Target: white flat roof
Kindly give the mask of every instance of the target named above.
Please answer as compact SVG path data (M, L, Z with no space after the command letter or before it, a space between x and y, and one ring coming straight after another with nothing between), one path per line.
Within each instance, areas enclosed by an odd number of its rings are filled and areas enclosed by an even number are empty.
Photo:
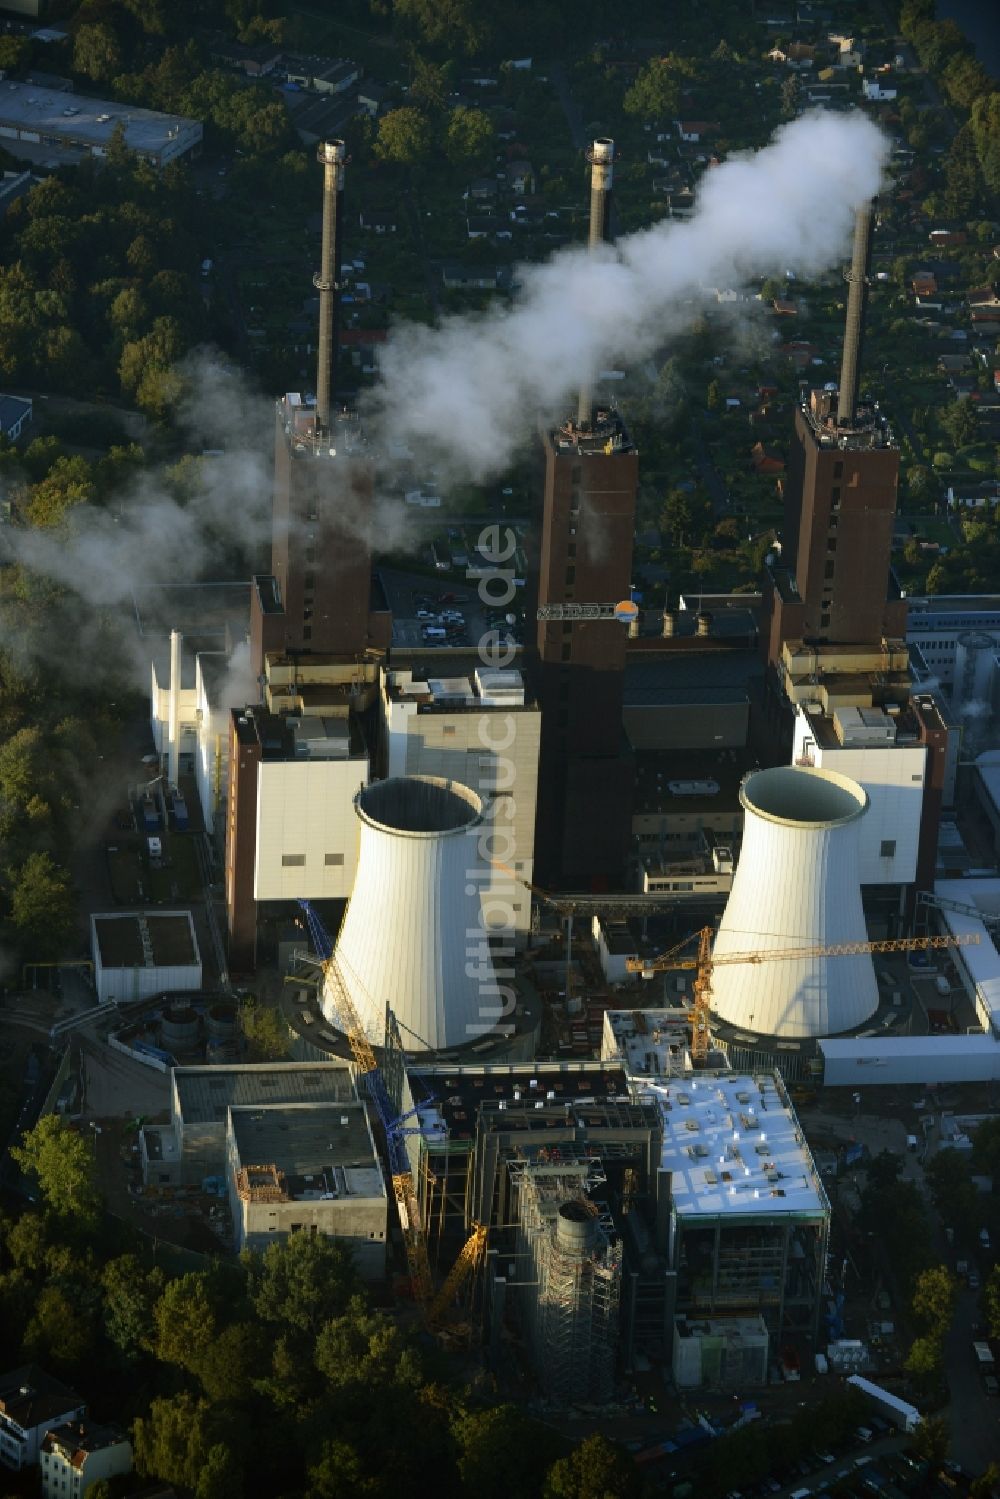
M646 1085L642 1092L660 1101L664 1130L661 1166L672 1173L672 1197L678 1216L771 1216L785 1214L821 1216L829 1212L829 1204L792 1108L784 1102L773 1075L707 1074Z
M954 960L964 967L975 986L980 1001L989 1013L994 1033L1000 1033L1000 957L993 937L979 917L950 909L940 908L940 913L950 933L955 936L977 934L980 943L954 950ZM934 893L943 899L974 907L987 916L1000 916L1000 879L985 878L935 881Z
M691 1072L689 1041L690 1028L685 1009L613 1010L605 1011L605 1022L630 1076L662 1077L681 1076Z

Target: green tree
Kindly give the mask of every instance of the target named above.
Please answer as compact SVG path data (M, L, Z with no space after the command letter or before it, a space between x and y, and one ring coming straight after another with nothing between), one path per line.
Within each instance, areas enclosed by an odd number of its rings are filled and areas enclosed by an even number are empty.
M718 379L713 379L708 385L706 397L706 406L708 410L714 412L720 409L722 402L722 394L720 385Z
M352 1499L356 1496L366 1496L378 1493L381 1486L366 1473L364 1464L356 1448L344 1440L328 1440L323 1443L319 1457L307 1470L306 1499Z
M254 1378L265 1363L265 1333L258 1323L239 1322L225 1328L202 1349L196 1360L196 1372L207 1397L214 1403L243 1403L251 1397Z
M983 1299L990 1330L991 1337L1000 1338L1000 1265L995 1265L991 1271L984 1286Z
M45 1286L38 1292L31 1317L24 1334L24 1352L29 1359L63 1368L75 1367L83 1363L93 1351L93 1326L86 1308L79 1305L58 1286L51 1284Z
M977 98L972 106L971 117L972 132L981 171L988 190L994 194L1000 193L1000 92L994 90Z
M452 1434L458 1450L458 1469L464 1491L481 1499L506 1499L513 1493L524 1499L540 1492L547 1470L565 1450L563 1443L550 1429L533 1420L514 1405L506 1404L479 1410L464 1411L452 1422Z
M57 458L45 478L32 487L25 509L26 517L32 525L41 528L56 528L62 523L71 509L78 505L92 503L96 492L90 465L82 456L74 455Z
M207 1351L218 1336L220 1319L217 1292L206 1273L194 1271L167 1283L153 1310L156 1356L163 1362L175 1364L192 1372L197 1372Z
M963 398L951 403L939 412L940 424L955 447L960 448L975 442L978 434L978 420L976 410L972 402Z
M995 1117L982 1119L976 1130L971 1154L973 1163L978 1171L994 1178L994 1189L1000 1181L1000 1118Z
M393 7L394 16L416 31L430 46L447 48L450 53L457 51L470 55L486 48L490 40L493 27L491 8L477 0L395 0Z
M239 1016L240 1029L249 1046L252 1061L261 1062L278 1060L287 1056L289 1037L288 1027L278 1008L266 1006L254 1000L246 1000L240 1005Z
M916 1454L934 1467L939 1467L947 1457L950 1441L950 1433L947 1419L942 1416L927 1416L920 1423L913 1436L912 1445Z
M153 1399L147 1416L136 1420L133 1427L133 1444L136 1469L142 1477L155 1477L196 1494L196 1499L215 1499L211 1486L205 1493L200 1485L207 1468L213 1482L218 1480L220 1466L225 1473L230 1467L218 1457L210 1458L213 1449L221 1444L215 1438L222 1434L207 1402L185 1392L174 1396ZM237 1450L234 1431L233 1450Z
M445 109L452 82L453 65L449 63L440 65L417 55L414 59L412 81L409 91L409 98L432 114L440 113Z
M472 169L481 168L491 159L495 150L495 133L491 118L483 111L459 105L450 112L445 131L444 147L446 156L453 165Z
M625 92L623 106L627 113L648 121L664 121L676 115L679 105L681 81L691 75L692 70L686 60L671 56L650 59L643 67L632 84Z
M995 1462L991 1462L983 1473L972 1481L969 1491L970 1499L991 1499L1000 1487L1000 1465Z
M798 80L791 74L781 85L780 96L782 113L787 119L795 116L797 108L799 92Z
M245 1252L242 1261L247 1271L249 1297L257 1316L266 1323L314 1336L323 1324L343 1313L353 1297L360 1292L361 1285L349 1248L335 1240L298 1233L279 1243L270 1244L264 1252Z
M94 1183L94 1161L91 1142L75 1132L60 1115L45 1115L23 1136L21 1146L11 1146L10 1154L25 1174L35 1179L48 1209L59 1218L86 1225L96 1221L100 1199Z
M316 1339L314 1359L317 1368L332 1387L354 1385L372 1391L394 1385L416 1388L422 1383L422 1368L418 1357L405 1332L395 1320L380 1312L369 1312L359 1296L350 1303L344 1315L332 1318L321 1328Z
M81 25L75 34L72 65L73 71L84 75L96 82L102 82L112 78L122 70L122 50L117 36L110 23L99 21Z
M409 168L419 168L429 159L432 145L432 133L428 118L422 111L412 106L403 106L386 113L379 122L378 132L374 147L375 155L384 161Z
M568 1457L558 1460L550 1469L544 1488L544 1499L638 1499L642 1492L642 1480L633 1462L621 1448L599 1433L586 1438Z
M49 853L31 853L11 877L10 890L10 911L11 923L25 951L38 961L65 956L76 927L76 901L68 873L54 862Z
M689 494L682 490L675 488L669 491L665 499L660 518L661 529L668 533L675 546L684 546L689 540L694 521L693 508Z
M147 1272L134 1254L126 1254L108 1262L101 1272L104 1324L107 1336L130 1363L154 1347L155 1331L154 1309L163 1292L164 1276L159 1268Z

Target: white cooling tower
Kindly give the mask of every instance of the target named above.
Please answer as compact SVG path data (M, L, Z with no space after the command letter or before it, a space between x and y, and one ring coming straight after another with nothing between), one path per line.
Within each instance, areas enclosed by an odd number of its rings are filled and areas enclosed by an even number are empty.
M878 1006L877 982L870 954L767 960L766 952L867 941L867 933L862 909L858 861L858 827L868 805L867 792L853 780L836 772L787 766L755 772L746 777L739 792L745 815L742 850L730 895L713 949L716 960L730 953L757 953L763 961L716 966L713 976L712 1011L723 1020L758 1034L792 1038L832 1035L861 1025Z
M408 776L377 781L359 790L353 802L361 825L358 872L333 958L371 1040L382 1042L387 1001L401 1025L403 1045L408 1050L452 1048L486 1036L497 1025L500 1001L479 914L483 861L476 846L483 815L481 799L466 786L433 776ZM335 1025L340 1023L331 1000L324 998L324 1010Z

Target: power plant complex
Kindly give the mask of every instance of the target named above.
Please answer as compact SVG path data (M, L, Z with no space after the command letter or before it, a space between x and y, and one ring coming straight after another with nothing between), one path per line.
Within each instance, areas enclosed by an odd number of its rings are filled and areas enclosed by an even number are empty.
M219 664L174 632L168 680L153 667L154 728L174 785L187 755L222 865L228 975L276 972L294 1062L275 1067L266 1095L229 1067L214 1116L206 1067L175 1069L171 1124L144 1133L146 1170L225 1177L242 1246L307 1221L358 1242L367 1275L385 1274L387 1246L400 1245L428 1327L474 1334L497 1362L515 1335L545 1394L562 1404L611 1400L619 1374L659 1359L680 1387L752 1388L783 1349L810 1358L824 1347L831 1205L792 1106L792 1085L934 1080L936 1065L965 1076L1000 1077L1000 1005L977 963L996 953L975 909L934 896L940 821L953 802L959 733L944 697L912 680L905 601L890 570L900 451L884 412L861 396L860 375L875 205L857 210L839 389L803 390L795 416L782 537L769 556L759 608L737 597L645 613L632 602L632 560L641 455L595 370L582 370L576 410L539 431L539 508L526 554L524 644L499 663L398 616L374 556L372 506L381 457L336 385L347 151L334 140L317 149L324 179L316 395L287 391L276 403L271 570L251 578L245 631L255 692L233 709L219 705ZM931 1038L904 1026L900 992L918 962L964 995L974 1020L934 1061ZM614 142L591 147L590 249L611 240ZM975 674L974 642L963 639L960 672Z

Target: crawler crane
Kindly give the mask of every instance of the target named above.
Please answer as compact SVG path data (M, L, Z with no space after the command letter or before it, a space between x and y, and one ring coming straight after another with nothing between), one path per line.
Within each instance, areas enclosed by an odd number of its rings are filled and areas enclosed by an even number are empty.
M299 900L321 966L327 993L332 997L341 1026L348 1039L358 1069L383 1128L394 1197L396 1203L413 1294L430 1331L442 1330L450 1309L464 1283L483 1261L488 1231L486 1225L474 1223L470 1235L439 1291L435 1295L427 1247L417 1196L405 1146L405 1135L411 1132L390 1097L375 1054L336 964L332 941L310 902Z

